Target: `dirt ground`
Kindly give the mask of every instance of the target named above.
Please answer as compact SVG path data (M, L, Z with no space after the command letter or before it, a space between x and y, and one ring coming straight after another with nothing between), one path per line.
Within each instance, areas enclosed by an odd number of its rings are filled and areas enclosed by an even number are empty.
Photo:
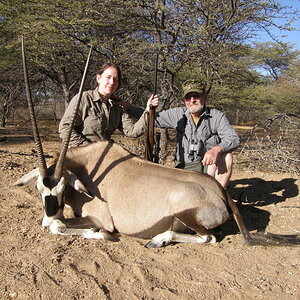
M49 231L41 228L42 210L41 202L33 183L23 188L9 189L10 185L21 176L36 167L35 146L29 135L21 128L17 128L17 134L11 135L11 128L0 130L0 163L1 177L0 190L1 194L0 211L1 235L0 270L0 289L1 299L114 299L168 299L173 300L218 299L300 299L300 247L280 247L250 246L245 245L233 220L222 227L226 236L218 243L213 245L177 244L158 249L148 249L144 247L146 241L125 236L120 236L120 241L114 243L100 240L87 240L76 237L65 237L52 235ZM300 234L299 178L289 174L275 174L243 170L236 166L229 189L234 198L239 200L239 207L249 231L264 230L275 233L290 234ZM49 157L59 144L55 134L47 134L44 150Z

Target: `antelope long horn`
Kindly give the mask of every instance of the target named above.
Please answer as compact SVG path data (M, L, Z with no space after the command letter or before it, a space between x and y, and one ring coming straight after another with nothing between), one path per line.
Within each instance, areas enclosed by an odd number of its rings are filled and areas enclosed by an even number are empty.
M43 178L47 176L47 168L45 159L43 151L42 145L39 134L35 115L33 103L31 93L28 77L28 74L26 61L24 45L24 40L23 36L21 37L22 53L23 66L24 74L24 78L26 90L26 95L29 109L32 126L33 129L34 139L37 148L38 158L38 164L40 176Z
M92 51L92 46L91 46L86 63L79 91L77 100L72 117L72 119L67 136L64 142L58 159L54 173L54 178L58 180L62 177L64 158L65 160L66 153L68 148L71 135L71 132L74 126L75 120L79 107L82 96L84 84L86 77L87 72L90 59Z

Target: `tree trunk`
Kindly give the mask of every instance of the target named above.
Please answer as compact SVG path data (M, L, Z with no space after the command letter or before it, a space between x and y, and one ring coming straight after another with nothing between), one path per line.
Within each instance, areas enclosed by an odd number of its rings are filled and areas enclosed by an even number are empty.
M1 126L4 128L6 125L6 120L4 114L2 114Z
M3 106L2 110L2 114L1 125L3 128L5 127L7 122L9 109L7 103L7 101Z
M240 113L239 109L236 109L236 113L235 114L236 116L235 121L235 125L238 125L240 121L239 118L239 111Z
M58 75L59 79L59 83L62 91L63 97L64 99L65 107L66 109L70 101L70 90L67 83L67 79L66 72L64 68L62 68L59 73Z
M68 105L70 100L70 92L68 88L66 83L62 83L61 86L63 94L65 106L66 109Z
M166 161L167 156L167 152L168 134L168 129L162 128L160 130L160 163L164 165Z

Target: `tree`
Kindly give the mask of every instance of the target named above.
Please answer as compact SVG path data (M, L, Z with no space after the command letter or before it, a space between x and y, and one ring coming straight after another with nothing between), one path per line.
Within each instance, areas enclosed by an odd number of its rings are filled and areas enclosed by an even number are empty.
M278 114L290 114L300 116L300 78L299 74L300 70L300 61L298 60L289 65L288 69L276 80L264 86L263 90L259 98L265 101L263 102L268 102L274 112Z
M8 120L13 113L15 108L19 105L19 97L22 92L22 86L23 82L19 75L21 70L20 62L21 58L20 54L14 47L5 45L10 44L13 39L12 31L10 26L5 18L0 18L0 58L0 110L1 126L5 127Z
M264 42L266 43L256 43L253 49L253 54L252 52L253 60L253 66L260 69L266 71L269 76L273 79L277 80L288 68L296 59L299 55L300 51L292 50L293 48L289 43L285 43Z
M244 45L255 33L258 27L267 29L275 24L271 20L286 10L278 1L246 0L205 0L201 1L181 0L158 0L154 1L134 0L105 0L100 2L92 0L56 0L46 1L2 0L0 4L0 21L8 29L0 33L6 40L4 47L15 51L17 56L20 48L18 38L22 33L25 37L27 55L30 69L36 74L46 76L56 84L66 102L77 92L85 62L89 45L95 46L89 74L96 73L100 64L112 60L120 65L124 72L124 83L119 96L129 97L131 101L142 105L152 91L153 81L154 57L158 51L160 55L159 72L159 92L165 100L164 107L168 107L180 99L180 85L186 79L192 76L200 78L206 82L208 91L213 87L224 86L233 82L248 82L252 74L245 69L248 47ZM87 82L92 82L92 76L89 75Z
M8 120L14 111L15 108L19 106L19 102L18 100L23 88L22 87L23 83L19 79L15 80L14 73L10 70L6 70L5 74L5 78L0 78L0 105L1 127L5 127Z

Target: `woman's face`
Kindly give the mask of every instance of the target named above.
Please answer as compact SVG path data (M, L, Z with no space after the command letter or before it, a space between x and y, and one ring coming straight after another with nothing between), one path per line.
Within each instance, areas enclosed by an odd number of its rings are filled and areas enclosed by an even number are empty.
M96 78L98 85L98 89L99 93L105 97L110 97L117 89L119 85L119 81L118 74L117 70L113 67L108 67L101 75L97 74Z

